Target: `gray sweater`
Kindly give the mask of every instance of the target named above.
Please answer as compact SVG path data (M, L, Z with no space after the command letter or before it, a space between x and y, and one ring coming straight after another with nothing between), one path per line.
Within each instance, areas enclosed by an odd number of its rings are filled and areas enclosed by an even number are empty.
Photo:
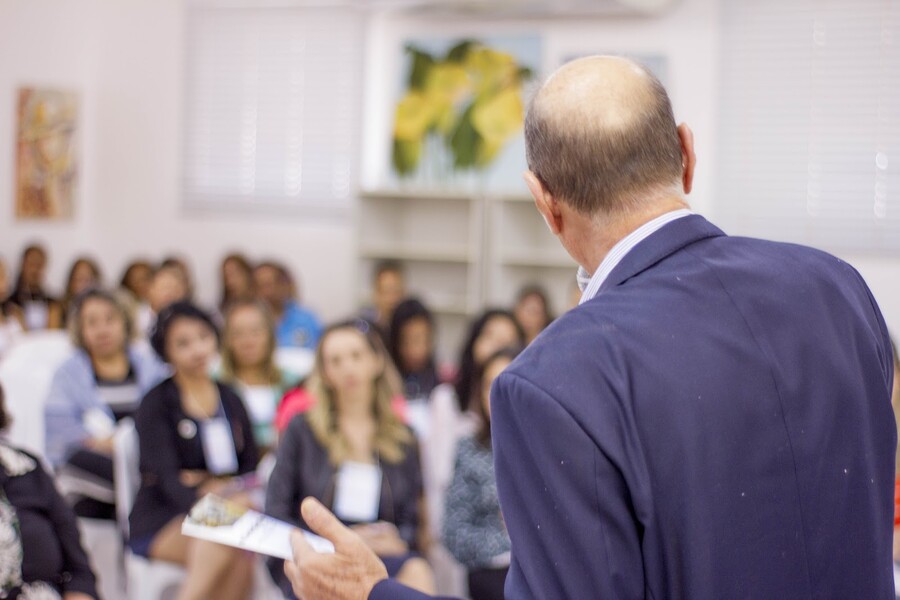
M501 514L494 471L492 450L469 436L459 440L453 478L447 490L443 528L443 540L446 547L457 560L470 570L494 567L494 559L510 551L510 540Z

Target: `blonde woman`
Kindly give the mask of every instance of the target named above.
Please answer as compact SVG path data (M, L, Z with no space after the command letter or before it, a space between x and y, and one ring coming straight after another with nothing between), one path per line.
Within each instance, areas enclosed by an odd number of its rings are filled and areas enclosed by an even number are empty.
M219 379L232 386L242 399L252 421L255 440L261 448L273 447L275 439L273 424L278 403L286 392L298 383L299 377L278 367L275 363L275 353L276 345L274 320L265 304L257 300L234 300L225 313L224 331L221 356L222 360Z
M419 503L423 492L418 449L413 433L397 416L391 402L400 390L399 378L376 332L365 321L352 321L331 326L324 332L317 349L315 368L307 387L315 402L307 412L293 416L279 443L276 465L270 479L265 511L276 518L302 526L299 509L301 501L308 496L316 497L356 530L387 565L389 574L404 583L428 593L433 591L433 576L427 563L416 554L420 523ZM290 586L283 574L282 564L270 564L273 575L290 598Z

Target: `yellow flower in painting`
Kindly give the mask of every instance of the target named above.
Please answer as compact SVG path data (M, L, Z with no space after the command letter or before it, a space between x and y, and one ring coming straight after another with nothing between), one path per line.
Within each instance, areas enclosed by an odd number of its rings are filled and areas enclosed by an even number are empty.
M461 64L445 62L435 64L428 72L424 88L429 96L446 99L454 104L460 101L471 89L471 82L469 74Z
M410 91L400 101L397 106L395 119L394 138L401 140L413 141L421 138L432 123L434 115L434 109L427 96L420 91Z
M495 50L482 46L469 52L465 60L465 66L472 76L476 95L481 95L512 86L518 83L518 66L515 58L511 54Z
M467 71L460 64L444 62L435 64L429 71L425 83L424 89L433 111L435 126L440 133L446 135L452 130L457 121L457 105L471 94L471 80Z
M472 113L472 123L474 128L487 144L497 143L501 144L521 128L524 120L524 108L519 87L508 87L494 96L477 100Z

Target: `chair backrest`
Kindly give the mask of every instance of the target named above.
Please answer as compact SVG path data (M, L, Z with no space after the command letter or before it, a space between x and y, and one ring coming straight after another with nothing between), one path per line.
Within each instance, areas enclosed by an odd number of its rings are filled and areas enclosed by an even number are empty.
M24 334L0 364L0 380L5 390L7 409L14 419L9 432L9 439L16 445L42 455L45 453L44 406L54 374L58 368L74 351L65 331L41 331Z
M121 531L127 539L129 531L129 516L140 486L139 455L139 438L133 421L130 417L121 420L117 426L113 439L114 452L113 457L114 482L116 506L116 516Z

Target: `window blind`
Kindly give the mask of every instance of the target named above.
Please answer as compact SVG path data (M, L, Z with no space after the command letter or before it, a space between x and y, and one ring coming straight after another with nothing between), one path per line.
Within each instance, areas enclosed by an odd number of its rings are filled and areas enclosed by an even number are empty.
M833 251L847 250L890 254L900 250L900 2L893 0L723 0L721 5L722 33L718 201L728 232L808 244Z
M290 7L240 8L195 3L187 7L187 21L183 183L186 205L196 208L288 209L328 211L346 209L351 201L357 172L363 33L363 13L349 8Z

